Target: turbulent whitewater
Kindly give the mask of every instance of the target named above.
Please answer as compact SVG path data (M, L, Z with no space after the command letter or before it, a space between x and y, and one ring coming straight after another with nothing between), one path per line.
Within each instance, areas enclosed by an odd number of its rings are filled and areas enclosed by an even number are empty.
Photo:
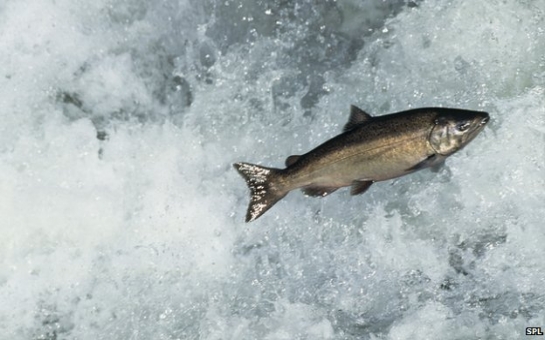
M209 339L522 339L527 327L545 327L545 230L545 30L545 4L541 1L450 1L354 0L320 1L74 0L4 1L0 5L0 339ZM341 132L350 103L378 116L419 107L457 107L489 112L492 119L471 145L453 155L436 174L426 169L376 186L355 200L345 190L318 200L292 194L250 225L244 223L248 192L231 164L245 159L280 168L286 156L310 149Z

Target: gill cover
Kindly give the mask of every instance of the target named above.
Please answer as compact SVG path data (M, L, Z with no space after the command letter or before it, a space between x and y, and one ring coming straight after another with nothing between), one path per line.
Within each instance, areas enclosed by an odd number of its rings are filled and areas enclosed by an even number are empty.
M435 120L435 124L430 133L429 142L432 148L439 154L445 156L450 155L459 150L471 140L476 134L475 128L472 126L474 121L470 118L465 118L446 116L440 116Z

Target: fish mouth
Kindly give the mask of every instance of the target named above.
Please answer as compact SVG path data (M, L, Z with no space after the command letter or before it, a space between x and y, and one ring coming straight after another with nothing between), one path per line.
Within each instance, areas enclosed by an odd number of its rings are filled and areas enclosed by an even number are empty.
M481 115L481 117L479 117L481 120L479 124L479 126L483 126L487 124L489 122L490 118L489 114L486 112L482 112Z
M484 128L490 120L490 115L486 112L479 112L479 113L475 118L473 121L472 127L468 133L468 136L464 144L466 144L473 140Z
M490 120L490 115L486 112L478 112L474 119L473 119L471 124L472 126L471 133L477 133L481 131L486 125Z

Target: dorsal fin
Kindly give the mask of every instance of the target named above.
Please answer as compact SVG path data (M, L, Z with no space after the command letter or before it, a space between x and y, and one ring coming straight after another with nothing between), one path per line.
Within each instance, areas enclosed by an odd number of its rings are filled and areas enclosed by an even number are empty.
M292 155L288 157L287 157L285 161L286 168L294 164L301 156L299 155Z
M354 127L362 124L371 119L373 117L361 109L354 105L351 105L351 110L349 119L347 123L344 127L343 132L353 129Z

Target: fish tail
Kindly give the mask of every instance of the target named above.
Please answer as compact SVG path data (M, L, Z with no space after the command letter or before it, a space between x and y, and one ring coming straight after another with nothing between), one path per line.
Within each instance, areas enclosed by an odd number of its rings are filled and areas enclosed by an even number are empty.
M252 222L263 214L277 202L285 196L289 191L278 187L278 179L282 171L281 169L269 168L247 163L236 163L232 164L235 168L245 180L251 192L250 198L250 202L246 216L246 222Z

